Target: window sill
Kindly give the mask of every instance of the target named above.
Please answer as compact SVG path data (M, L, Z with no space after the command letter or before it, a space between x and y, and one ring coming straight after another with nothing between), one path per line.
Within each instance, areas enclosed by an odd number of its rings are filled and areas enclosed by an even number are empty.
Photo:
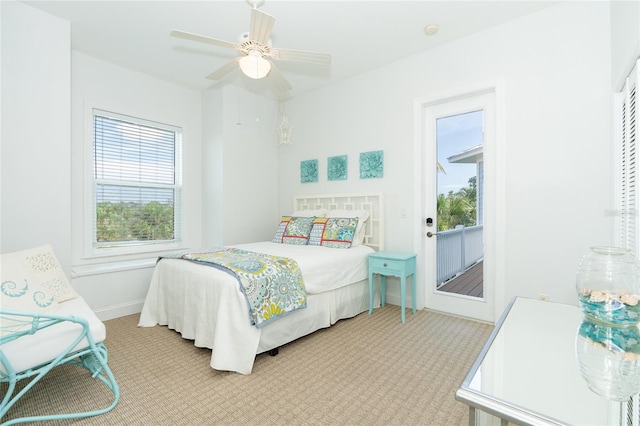
M89 276L133 270L149 268L153 268L158 260L157 256L152 258L142 259L127 261L120 261L88 265L82 265L71 267L71 277L74 278Z

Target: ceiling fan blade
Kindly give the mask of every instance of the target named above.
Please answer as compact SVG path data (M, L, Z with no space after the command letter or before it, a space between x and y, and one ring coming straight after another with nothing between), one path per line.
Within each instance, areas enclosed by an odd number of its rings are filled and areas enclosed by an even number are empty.
M286 61L291 61L309 63L319 65L331 65L331 55L323 53L305 51L286 49L271 49L271 55L274 59Z
M178 30L173 30L170 34L171 36L199 42L206 43L218 46L238 49L239 47L237 44L226 41L204 36Z
M205 78L215 80L220 80L225 77L225 76L239 67L238 63L240 59L240 57L235 58L212 73Z
M292 89L291 85L284 77L280 72L272 61L270 61L271 67L268 77L269 82L276 88L276 90L282 93Z
M251 14L250 30L249 35L250 40L254 40L266 45L268 42L272 28L275 22L275 18L253 7Z

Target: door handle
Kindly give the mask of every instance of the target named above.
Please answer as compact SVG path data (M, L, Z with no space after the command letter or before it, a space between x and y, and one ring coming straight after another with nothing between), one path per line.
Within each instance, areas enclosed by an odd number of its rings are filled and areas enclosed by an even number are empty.
M437 231L436 233L434 233L430 231L426 233L426 236L430 238L437 235Z

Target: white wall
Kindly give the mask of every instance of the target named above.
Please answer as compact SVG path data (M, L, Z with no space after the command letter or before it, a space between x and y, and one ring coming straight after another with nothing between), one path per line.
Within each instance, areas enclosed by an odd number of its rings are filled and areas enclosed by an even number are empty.
M223 177L224 163L223 159L224 125L224 85L219 85L204 92L202 98L202 130L203 134L202 153L202 169L203 173L202 190L202 202L203 212L202 229L203 247L218 247L224 245L224 229L222 205L224 186Z
M231 84L207 90L203 95L203 169L204 175L203 196L205 200L203 218L203 232L205 246L218 246L256 241L270 240L275 232L278 222L278 143L276 135L277 121L277 105L275 100L252 93Z
M201 125L201 93L170 83L73 51L72 58L72 118L72 228L73 286L102 318L112 317L140 311L149 283L152 269L157 253L133 256L89 257L85 250L84 208L88 185L90 181L91 159L85 156L90 152L92 142L91 129L92 107L179 127L182 129L183 185L182 195L183 207L183 247L199 248L202 244L201 231L202 214ZM137 269L130 260L149 258L145 268Z
M412 145L414 136L413 108L415 100L498 82L504 93L504 115L498 125L505 142L503 191L505 206L498 225L500 233L505 236L502 258L497 259L499 286L505 289L496 302L499 311L513 295L536 297L543 291L556 301L575 304L574 275L578 259L590 245L611 243L611 223L604 213L611 206L610 99L610 57L609 4L602 2L569 2L391 64L324 89L292 99L287 108L294 128L292 146L280 152L280 211L289 211L291 197L298 194L374 190L386 193L386 249L412 251L414 233L422 233L422 218L413 216L413 175ZM384 179L360 180L358 174L359 152L384 149ZM341 154L349 155L349 177L347 181L328 182L326 178L326 157ZM320 159L320 183L300 184L299 161L313 158ZM400 208L409 211L408 219L400 219ZM398 286L389 290L399 293Z
M611 49L612 87L614 91L619 91L623 84L624 80L629 73L634 63L640 56L640 2L634 1L614 1L611 5Z
M1 49L2 55L1 86L2 97L1 106L1 204L0 252L9 252L51 243L64 269L68 274L71 264L70 220L71 196L70 151L70 29L69 23L26 5L11 1L1 1L0 5L1 13Z

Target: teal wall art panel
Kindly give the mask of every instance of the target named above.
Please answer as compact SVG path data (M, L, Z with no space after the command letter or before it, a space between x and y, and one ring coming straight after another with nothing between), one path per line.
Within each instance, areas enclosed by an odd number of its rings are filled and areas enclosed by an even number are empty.
M308 160L301 161L300 165L301 177L301 183L305 183L318 182L318 159Z
M328 157L327 172L328 180L346 180L348 167L347 155L342 155L340 156Z
M376 151L364 152L360 154L360 179L377 178L383 178L383 150Z

